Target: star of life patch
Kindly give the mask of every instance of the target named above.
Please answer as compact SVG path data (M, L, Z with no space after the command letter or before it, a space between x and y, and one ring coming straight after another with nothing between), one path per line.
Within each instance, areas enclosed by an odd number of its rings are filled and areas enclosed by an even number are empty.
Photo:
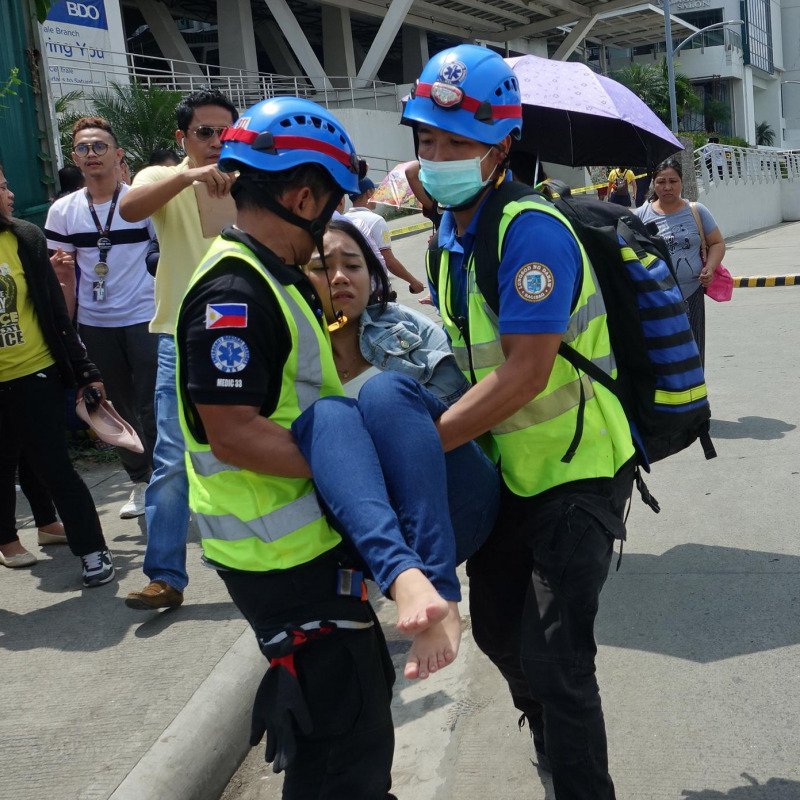
M515 288L521 298L529 302L539 302L550 295L554 287L554 277L552 271L544 264L532 262L520 268L515 277Z
M458 60L449 61L442 65L439 74L439 79L449 84L460 84L465 78L468 71L466 64Z
M250 354L248 345L239 337L229 335L220 337L214 341L211 347L211 361L217 369L225 373L237 373L242 371L249 362Z

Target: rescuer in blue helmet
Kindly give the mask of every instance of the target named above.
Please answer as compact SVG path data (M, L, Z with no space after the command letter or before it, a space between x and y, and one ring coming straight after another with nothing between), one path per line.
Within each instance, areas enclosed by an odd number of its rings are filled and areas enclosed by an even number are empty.
M446 452L478 436L497 461L504 485L498 522L485 544L467 563L472 624L476 643L496 664L507 681L514 702L531 729L539 766L551 770L557 800L611 800L616 796L608 770L606 735L595 669L594 622L616 539L624 539L623 511L633 486L634 450L625 413L616 397L581 373L558 353L563 340L593 363L614 369L604 303L585 252L569 223L550 202L509 180L505 173L511 142L522 133L522 111L518 82L512 69L496 52L471 45L462 45L437 53L425 67L404 108L402 122L414 127L418 143L419 177L425 191L445 209L437 237L429 248L427 277L459 366L474 386L439 418L437 425ZM476 257L485 245L496 255L492 274L476 269Z
M343 394L332 355L322 301L300 268L321 245L325 227L343 194L357 191L362 169L349 136L335 116L311 101L283 96L258 103L243 113L234 127L223 130L219 169L239 172L231 190L238 211L236 224L221 231L193 276L179 313L177 331L180 421L186 445L189 503L201 532L204 560L218 571L235 603L253 628L269 667L259 688L253 709L251 744L267 736L266 760L285 773L282 797L289 800L326 796L372 800L389 796L394 741L390 705L394 673L383 636L365 592L361 574L348 566L349 555L319 505L308 466L290 432L291 423L318 398Z

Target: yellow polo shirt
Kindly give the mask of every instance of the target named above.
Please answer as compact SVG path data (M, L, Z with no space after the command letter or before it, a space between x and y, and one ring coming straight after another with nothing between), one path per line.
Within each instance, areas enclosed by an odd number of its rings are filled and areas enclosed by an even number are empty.
M159 264L155 280L155 314L148 329L153 333L174 334L179 307L195 269L202 261L214 238L203 238L194 188L190 185L151 216L160 246ZM187 157L177 166L158 166L148 167L137 173L133 182L134 187L156 182L193 167Z
M19 256L17 238L11 231L0 232L0 383L29 375L56 363L45 340L35 311Z

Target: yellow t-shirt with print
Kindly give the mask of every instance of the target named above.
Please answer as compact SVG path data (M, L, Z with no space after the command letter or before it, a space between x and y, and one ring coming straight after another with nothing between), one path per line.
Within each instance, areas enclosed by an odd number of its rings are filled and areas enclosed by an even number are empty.
M0 382L13 380L36 372L56 363L45 340L30 296L22 264L18 255L18 245L16 237L11 231L0 232Z
M214 238L203 238L194 186L188 186L151 216L159 243L160 250L159 263L155 280L155 314L149 326L151 333L174 334L178 311L190 279L196 269L202 261ZM154 183L191 168L188 156L177 167L159 166L148 167L137 173L133 182L133 187Z

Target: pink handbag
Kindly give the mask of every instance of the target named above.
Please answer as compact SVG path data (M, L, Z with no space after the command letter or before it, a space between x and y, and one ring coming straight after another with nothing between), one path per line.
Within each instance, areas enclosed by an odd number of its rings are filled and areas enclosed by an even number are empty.
M728 270L720 263L715 270L710 284L705 289L706 295L717 302L727 302L731 300L734 286L733 278ZM701 257L704 265L706 261L707 246L704 232L701 220L699 214L696 209L695 203L689 203L689 207L694 218L697 226L701 241Z
M705 289L706 295L717 302L726 302L731 300L734 286L733 278L728 270L721 264L715 269L711 283Z

